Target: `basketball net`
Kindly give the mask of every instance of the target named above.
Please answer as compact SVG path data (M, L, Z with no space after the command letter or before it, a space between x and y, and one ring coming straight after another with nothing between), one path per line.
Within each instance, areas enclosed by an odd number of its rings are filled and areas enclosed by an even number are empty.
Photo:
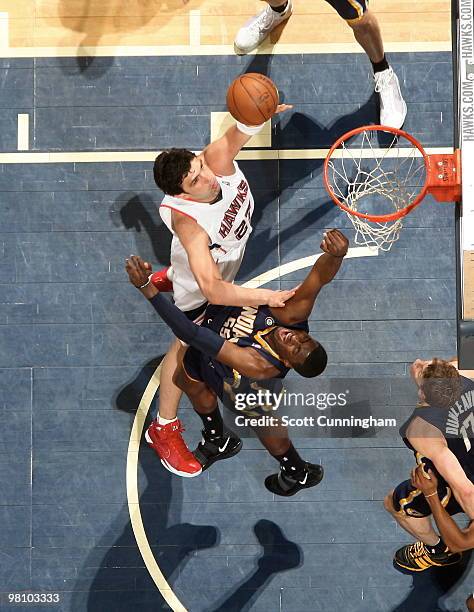
M405 132L384 126L364 126L342 136L333 146L329 152L324 165L324 181L331 198L348 216L356 231L355 240L356 244L373 247L388 251L400 236L404 218L421 202L428 192L439 201L455 201L460 199L461 179L459 150L450 154L428 155L418 141Z

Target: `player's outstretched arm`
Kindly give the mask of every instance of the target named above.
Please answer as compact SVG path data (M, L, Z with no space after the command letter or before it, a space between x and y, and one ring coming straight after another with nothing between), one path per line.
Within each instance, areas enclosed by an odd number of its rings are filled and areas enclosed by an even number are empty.
M437 492L438 482L436 477L432 471L428 470L429 480L424 474L423 466L421 465L412 471L411 478L413 486L422 492L428 502L437 526L444 541L449 548L451 552L459 552L474 548L474 523L470 525L467 529L460 529L456 523L446 511L442 505Z
M341 231L333 229L324 233L323 241L320 246L324 253L317 260L304 281L297 289L293 298L288 301L284 307L275 309L275 314L282 323L291 324L307 320L310 315L317 297L322 287L332 281L337 273L348 250L349 241Z
M190 268L203 294L209 303L217 305L244 306L251 306L255 307L261 305L282 306L295 294L295 290L287 291L275 291L267 289L255 289L245 288L223 280L218 267L210 254L208 233L192 219L183 215L173 213L173 227L187 253Z
M236 125L232 126L225 132L223 136L208 145L203 151L207 165L211 168L214 173L226 176L233 175L235 171L233 161L244 145L263 128L263 124L259 126L247 126L238 122ZM280 113L292 108L293 105L279 104L274 114Z
M243 375L255 378L269 378L276 375L275 368L266 360L258 355L254 350L238 346L223 339L216 332L198 325L188 319L176 306L163 296L159 292L149 279L151 272L151 266L139 257L132 255L126 261L126 269L131 283L148 299L159 315L178 338L206 355L213 357L225 364L230 366Z

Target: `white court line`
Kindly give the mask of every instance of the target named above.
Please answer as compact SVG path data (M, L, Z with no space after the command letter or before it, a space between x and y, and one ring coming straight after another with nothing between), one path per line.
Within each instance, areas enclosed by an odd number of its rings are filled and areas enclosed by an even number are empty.
M9 12L0 12L0 48L2 51L9 48Z
M201 38L201 15L200 10L191 10L189 14L189 40L190 46L200 46Z
M134 162L153 162L160 151L100 151L50 152L0 153L0 164L53 163L101 163ZM270 150L240 150L236 160L284 160L325 159L329 149L322 149ZM425 148L427 154L438 153L453 153L452 147ZM412 148L406 148L408 157ZM380 153L383 149L372 149ZM385 157L396 157L390 153ZM354 153L359 150L353 149Z
M188 612L170 587L158 564L148 541L141 514L138 486L138 462L140 446L145 421L155 394L159 387L161 363L153 374L145 390L138 407L132 427L127 454L126 473L126 484L127 500L131 523L137 544L146 567L162 596L174 612ZM322 253L317 255L299 259L269 271L249 281L243 286L255 286L249 284L258 282L257 287L283 275L301 269L310 267ZM378 255L378 250L365 247L350 248L346 257L359 257L374 256ZM153 542L155 546L161 542Z
M235 55L234 45L156 45L154 46L110 46L88 47L0 47L0 58L18 58L71 57L85 56L90 57L175 56L184 56ZM278 44L272 47L263 46L249 55L312 54L365 53L357 43L285 44ZM439 42L407 42L385 43L384 47L387 52L422 52L451 51L451 41L441 41Z
M17 147L19 151L27 151L29 148L29 114L18 114L17 142Z

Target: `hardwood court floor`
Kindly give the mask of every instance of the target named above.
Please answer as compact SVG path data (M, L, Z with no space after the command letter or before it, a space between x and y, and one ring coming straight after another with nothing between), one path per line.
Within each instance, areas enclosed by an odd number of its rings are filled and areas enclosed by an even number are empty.
M8 14L9 48L26 47L76 47L189 45L231 45L237 30L247 18L263 8L263 3L255 0L189 0L50 0L0 0L0 11ZM386 43L446 43L450 38L450 3L446 0L431 2L424 0L414 3L409 0L373 0L371 7L378 17ZM296 0L294 13L289 22L273 34L264 49L277 42L292 45L353 43L352 31L324 0Z

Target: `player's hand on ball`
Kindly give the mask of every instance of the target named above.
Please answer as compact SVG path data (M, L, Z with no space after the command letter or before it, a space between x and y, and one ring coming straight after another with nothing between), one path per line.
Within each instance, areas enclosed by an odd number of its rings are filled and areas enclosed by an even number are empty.
M428 478L426 475L423 465L419 465L417 468L412 470L411 475L411 481L413 486L421 491L425 495L429 495L437 491L438 481L432 470L427 470Z
M151 297L159 291L149 282L149 277L152 271L152 265L146 262L139 256L131 255L129 259L126 259L126 270L129 276L129 280L135 287L140 289L147 297Z
M336 229L331 229L324 233L320 248L325 252L336 257L344 257L347 253L349 242L347 238L343 233Z
M276 115L286 111L289 110L293 109L293 105L287 104L278 104L274 114Z

